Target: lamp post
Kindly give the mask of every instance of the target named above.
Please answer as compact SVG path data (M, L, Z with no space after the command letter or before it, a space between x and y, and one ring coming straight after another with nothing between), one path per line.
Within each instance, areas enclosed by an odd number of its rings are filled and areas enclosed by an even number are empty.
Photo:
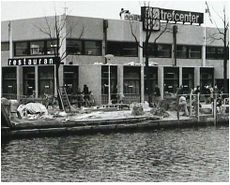
M111 63L107 62L115 56L111 54L107 54L106 56L105 54L105 64L108 64L108 103L110 106L111 102L111 83L110 80L111 82L111 77L110 72L111 74L110 69L110 64Z

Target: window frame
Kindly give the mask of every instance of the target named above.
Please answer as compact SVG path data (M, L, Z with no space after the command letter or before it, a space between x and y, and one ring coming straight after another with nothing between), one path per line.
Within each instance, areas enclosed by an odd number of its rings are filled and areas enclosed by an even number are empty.
M152 58L172 58L172 44L158 43L149 43L149 57ZM158 54L160 53L159 50L160 52L159 47L162 46L164 47L165 46L169 48L169 55L165 56L161 55ZM145 51L145 44L143 41L143 56L146 56ZM153 50L156 49L157 49L157 51ZM160 51L164 51L166 50L162 50Z
M206 46L206 59L211 60L223 60L224 58L224 47L218 46ZM213 51L212 54L214 56L209 56L212 55L208 53L212 53L207 51L209 50L207 49L214 49L214 53ZM218 54L218 49L222 49L223 51L223 53L222 54ZM229 49L227 46L227 57L229 61Z
M107 41L107 49L106 54L113 54L114 56L121 57L138 57L138 48L137 44L134 42L130 42L114 41ZM134 48L127 46L126 47L126 51L131 49L136 53L134 54L124 54L125 43L126 44L131 44L136 45ZM116 48L110 49L113 47L108 45L110 44L116 44ZM118 53L114 53L115 49L117 52Z
M100 40L95 40L85 39L87 40L83 39L85 40L80 39L68 38L66 40L66 52L68 53L67 47L68 49L67 44L68 40L73 41L75 41L80 42L81 46L81 53L78 54L70 53L67 55L80 55L95 56L102 56L102 41ZM96 50L99 51L98 54L92 53L94 54L87 54L86 51L86 42L94 42L99 44L99 48L95 48L100 50Z
M198 45L186 45L178 44L176 47L176 58L181 59L202 59L202 46ZM192 58L191 53L193 54L194 53L199 53L199 56L197 57L193 57ZM178 47L185 47L185 48L184 52L183 50L178 50ZM199 51L192 51L193 48L199 48ZM183 52L183 55L178 55L179 52Z

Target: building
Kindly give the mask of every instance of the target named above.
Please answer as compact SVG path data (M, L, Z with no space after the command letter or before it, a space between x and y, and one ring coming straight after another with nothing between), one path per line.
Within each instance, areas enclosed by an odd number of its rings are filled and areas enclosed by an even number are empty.
M60 51L60 56L66 51L69 55L64 59L59 71L59 79L60 85L66 85L69 94L76 94L78 87L82 90L84 84L87 84L95 99L98 105L108 103L108 92L123 94L125 102L144 101L146 93L146 80L144 63L145 59L144 57L145 53L142 48L137 45L134 38L131 33L130 21L126 20L107 20L95 18L67 16L67 21L61 34L66 35L71 29L71 33L64 37ZM151 44L160 32L153 32L150 38L149 62L150 68L150 81L152 86L159 85L162 98L169 93L175 93L178 86L182 83L188 90L199 85L203 87L204 85L217 83L220 88L223 84L223 44L221 40L212 40L207 37L213 33L217 33L217 29L213 28L206 28L198 25L184 24L168 24L168 31L164 32L155 45ZM39 30L39 28L46 26L48 22L53 24L55 17L45 17L19 20L5 21L1 22L1 54L2 76L2 97L19 98L31 96L34 92L37 98L41 96L45 93L50 94L56 94L56 87L55 66L53 63L53 59L56 43L50 37ZM144 46L145 31L142 30L142 23L135 20L132 24L133 31L140 45ZM172 30L175 25L177 26L176 43ZM106 58L110 53L115 57ZM108 87L110 73L110 90ZM67 15L60 15L60 19Z

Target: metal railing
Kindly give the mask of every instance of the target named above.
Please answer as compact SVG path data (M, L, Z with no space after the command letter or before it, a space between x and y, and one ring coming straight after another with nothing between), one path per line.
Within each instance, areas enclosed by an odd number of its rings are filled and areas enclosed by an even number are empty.
M194 94L190 93L192 94L178 94L176 100L177 98L177 103L178 107L177 112L178 121L180 118L180 111L181 113L179 102L179 97L183 96L186 97L187 102L187 106L189 114L189 117L196 117L199 122L200 118L205 116L206 117L213 117L215 122L217 119L218 114L223 114L221 115L229 114L229 94L227 93L223 93L203 94L197 93L199 94Z

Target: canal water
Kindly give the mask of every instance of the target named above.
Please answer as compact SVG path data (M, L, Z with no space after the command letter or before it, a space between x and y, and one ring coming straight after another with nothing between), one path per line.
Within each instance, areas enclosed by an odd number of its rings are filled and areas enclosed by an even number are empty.
M178 181L189 182L206 181L206 182L215 181L222 182L229 181L229 127L206 127L195 129L191 128L187 129L159 130L150 130L147 132L143 132L99 134L83 136L75 136L13 140L1 145L1 180L3 181L56 181L61 182L76 181L74 182L85 181L120 181L140 181L144 182L151 181L166 181L173 182Z

